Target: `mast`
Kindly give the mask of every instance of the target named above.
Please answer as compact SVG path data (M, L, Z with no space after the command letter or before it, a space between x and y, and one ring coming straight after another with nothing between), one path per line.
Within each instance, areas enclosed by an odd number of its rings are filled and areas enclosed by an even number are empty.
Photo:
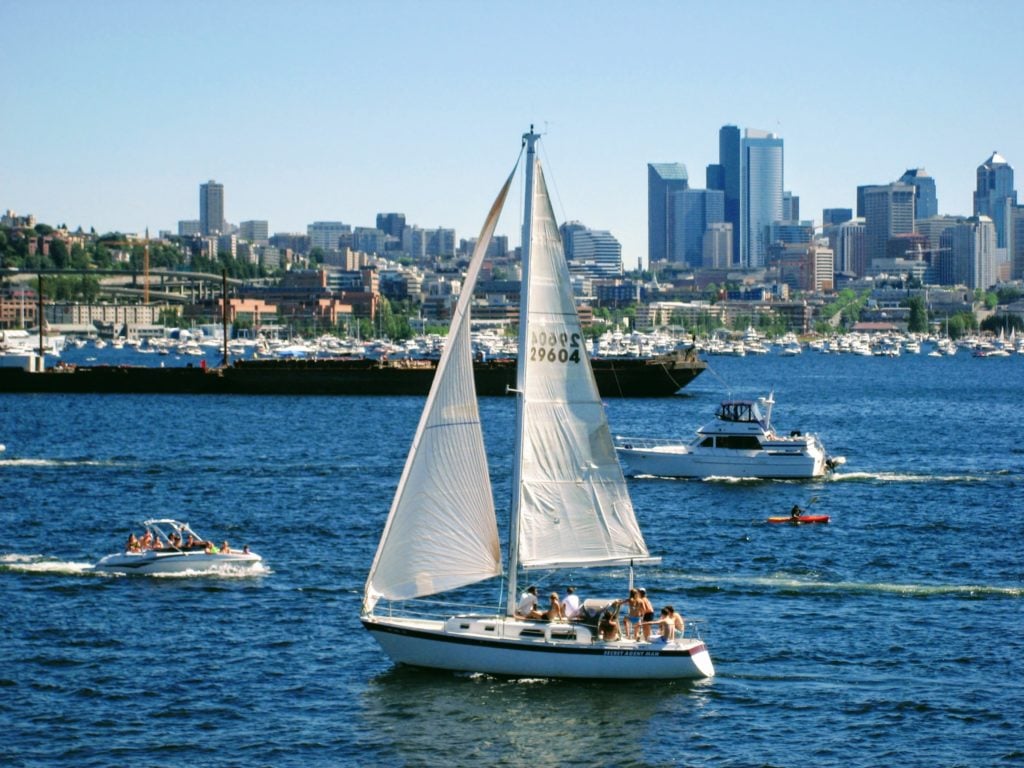
M521 468L524 437L524 407L528 342L530 259L532 244L532 226L534 197L535 145L540 136L534 132L532 123L529 132L522 136L527 149L524 214L521 249L521 279L516 389L516 438L512 480L512 490L509 533L509 546L507 615L514 615L518 600L517 574L519 563L519 542L521 491Z
M228 301L227 284L226 269L222 269L222 336L223 354L222 367L226 368L229 362L228 343Z

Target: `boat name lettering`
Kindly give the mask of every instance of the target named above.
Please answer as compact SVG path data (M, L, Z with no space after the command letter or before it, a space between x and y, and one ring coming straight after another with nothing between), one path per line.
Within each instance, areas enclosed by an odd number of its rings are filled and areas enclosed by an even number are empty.
M530 360L540 362L579 363L581 334L576 332L560 331L531 331L530 348Z
M661 652L657 651L623 650L605 650L603 655L608 656L628 656L632 657L647 656L659 656Z

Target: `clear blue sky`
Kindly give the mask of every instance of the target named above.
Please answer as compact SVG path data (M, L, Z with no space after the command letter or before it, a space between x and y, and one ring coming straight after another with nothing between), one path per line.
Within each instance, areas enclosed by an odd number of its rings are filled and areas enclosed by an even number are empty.
M212 178L225 185L227 220L267 219L272 231L300 231L317 219L372 226L379 211L402 211L411 225L455 227L458 238L475 236L531 122L546 134L542 149L557 216L611 231L621 242L627 266L646 256L646 163L685 162L694 187L704 187L705 165L717 161L717 131L724 123L776 131L785 139L785 187L801 197L801 217L820 221L822 207L854 207L857 184L893 182L909 167L923 167L936 178L940 213L971 214L976 167L996 149L1024 175L1024 2L1001 2L638 2L569 1L265 2L250 0L0 0L2 96L0 122L0 206L51 224L129 232L173 230L180 219L198 219L198 184ZM519 243L515 211L498 229Z

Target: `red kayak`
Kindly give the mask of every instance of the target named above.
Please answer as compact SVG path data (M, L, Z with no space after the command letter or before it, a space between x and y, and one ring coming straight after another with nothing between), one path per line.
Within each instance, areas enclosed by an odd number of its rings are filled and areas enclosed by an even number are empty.
M800 524L823 523L828 523L830 519L829 515L801 515L795 518L789 515L784 516L774 516L767 519L768 523L785 523Z

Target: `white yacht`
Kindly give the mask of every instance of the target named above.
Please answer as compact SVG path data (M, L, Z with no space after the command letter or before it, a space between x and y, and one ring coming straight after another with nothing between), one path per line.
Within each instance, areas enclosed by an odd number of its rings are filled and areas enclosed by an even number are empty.
M263 559L245 546L237 550L224 547L225 541L218 545L201 537L186 523L171 519L151 519L144 522L145 532L140 538L132 534L123 551L105 556L94 566L94 570L126 574L162 574L192 572L204 573L251 568L261 563Z
M726 477L773 479L777 478L798 479L820 477L846 461L843 457L829 457L817 435L794 430L787 435L777 434L771 425L771 412L774 401L773 395L757 400L728 400L721 403L714 420L698 429L695 438L690 441L616 436L616 449L630 476L642 475L697 478Z

